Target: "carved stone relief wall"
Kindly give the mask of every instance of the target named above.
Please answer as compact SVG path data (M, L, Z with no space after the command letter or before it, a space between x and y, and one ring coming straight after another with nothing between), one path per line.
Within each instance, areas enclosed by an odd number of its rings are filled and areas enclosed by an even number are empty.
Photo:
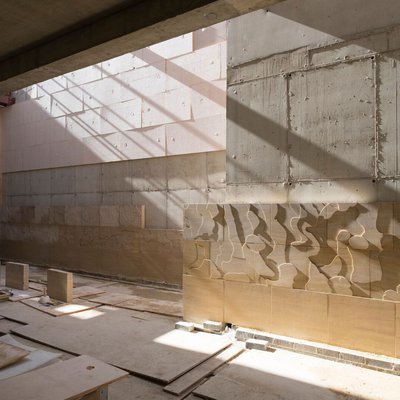
M188 205L185 211L183 258L183 278L184 319L202 323L208 319L224 321L240 326L258 329L281 335L326 343L337 346L392 356L400 358L400 203L387 202L364 204L323 203L303 204L228 204Z
M185 212L184 274L208 278L253 283L312 291L381 299L385 300L400 301L400 204L392 203L352 204L263 204L189 205Z

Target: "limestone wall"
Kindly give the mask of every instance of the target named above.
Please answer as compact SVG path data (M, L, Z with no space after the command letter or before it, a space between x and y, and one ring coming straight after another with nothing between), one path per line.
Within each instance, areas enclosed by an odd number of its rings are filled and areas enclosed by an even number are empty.
M260 204L190 205L185 211L184 250L184 273L183 282L185 319L200 322L209 319L218 320L284 335L393 356L400 356L400 267L398 261L400 257L400 203L364 203Z
M144 206L126 206L60 206L38 207L2 207L1 212L0 241L1 257L17 261L23 261L35 264L62 268L124 279L181 285L182 273L182 232L175 230L154 230L144 229L145 210Z

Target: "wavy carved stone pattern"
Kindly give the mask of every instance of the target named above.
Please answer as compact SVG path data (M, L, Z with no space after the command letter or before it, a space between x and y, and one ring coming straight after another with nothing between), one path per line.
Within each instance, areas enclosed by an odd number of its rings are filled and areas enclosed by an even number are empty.
M313 291L376 298L400 302L400 203L345 204L341 203L314 203L310 204L228 204L188 205L185 210L184 242L184 273L206 278L232 280Z

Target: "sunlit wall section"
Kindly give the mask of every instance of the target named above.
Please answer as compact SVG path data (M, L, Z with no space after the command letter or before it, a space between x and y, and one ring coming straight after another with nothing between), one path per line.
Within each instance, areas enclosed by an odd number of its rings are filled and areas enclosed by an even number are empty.
M207 28L52 79L14 93L16 104L1 111L4 147L1 154L5 173L3 199L6 206L16 207L27 206L95 206L144 205L146 209L146 228L182 228L184 203L224 202L225 193L226 59L226 24L222 23Z
M147 48L112 59L38 84L15 93L18 102L14 106L2 111L4 144L2 155L6 172L40 169L114 161L131 160L172 155L225 150L225 127L226 45L225 22L196 32L187 34Z

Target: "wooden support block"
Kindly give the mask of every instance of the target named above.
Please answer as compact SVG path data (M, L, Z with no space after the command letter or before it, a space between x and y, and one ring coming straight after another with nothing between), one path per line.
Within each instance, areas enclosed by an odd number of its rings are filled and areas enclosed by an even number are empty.
M71 303L73 299L73 274L69 272L53 269L49 269L47 273L47 294L53 299L68 303Z
M6 270L6 275L5 282L7 287L13 288L21 290L29 290L29 265L27 264L11 262L7 262L5 272Z

